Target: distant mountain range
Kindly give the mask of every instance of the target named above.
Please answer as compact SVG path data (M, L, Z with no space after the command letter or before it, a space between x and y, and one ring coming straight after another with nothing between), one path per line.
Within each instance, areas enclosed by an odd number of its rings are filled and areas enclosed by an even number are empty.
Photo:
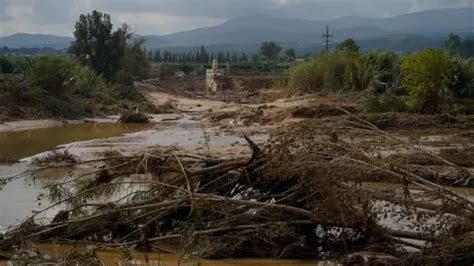
M334 36L334 42L338 42L347 38L353 38L359 41L363 49L379 49L410 50L419 47L438 47L451 31L461 35L474 36L474 8L460 8L458 9L440 9L406 14L388 18L345 17L326 21L281 18L266 16L253 16L234 18L220 25L164 35L150 35L144 36L147 40L145 44L148 49L154 49L165 48L170 50L185 51L204 45L210 50L223 50L251 52L256 50L259 44L264 41L275 41L280 43L284 46L292 47L301 52L320 48L322 43L321 36L328 24ZM29 47L51 47L57 49L66 48L71 42L73 38L49 35L29 34L20 33L0 38L0 47L5 46L10 48Z
M31 48L36 47L40 48L47 47L57 49L63 49L69 46L73 39L74 38L68 37L51 35L41 34L16 33L16 34L4 37L0 37L0 47L17 48Z

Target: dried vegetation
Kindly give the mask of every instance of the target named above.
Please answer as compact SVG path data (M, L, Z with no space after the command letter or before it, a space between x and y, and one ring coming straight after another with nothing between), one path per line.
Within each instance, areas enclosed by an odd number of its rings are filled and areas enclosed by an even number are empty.
M436 164L454 172L467 170L442 156L425 150L381 130L374 125L341 109L347 119L338 126L326 126L306 121L277 130L265 146L259 147L250 139L245 137L253 153L248 157L227 159L183 153L177 150L156 150L130 157L111 155L98 160L76 163L97 169L66 180L50 184L52 207L60 206L63 210L47 224L37 221L43 212L37 213L20 226L9 231L0 242L0 249L18 249L29 243L71 241L88 242L110 247L133 247L147 251L171 246L185 253L209 258L246 257L341 259L350 254L369 251L386 254L385 261L394 264L455 264L473 262L474 202L443 185L436 179L430 179L419 173L405 159L389 160L377 154L379 149L373 142L355 141L347 136L348 132L374 136L385 142L421 154ZM390 189L374 189L366 184L369 175L399 184L401 192Z

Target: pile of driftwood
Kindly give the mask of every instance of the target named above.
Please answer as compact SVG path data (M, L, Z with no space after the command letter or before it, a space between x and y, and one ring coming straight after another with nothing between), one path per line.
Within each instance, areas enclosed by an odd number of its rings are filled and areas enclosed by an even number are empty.
M126 157L111 153L101 159L74 163L94 170L50 184L50 199L53 204L43 211L37 213L20 226L9 231L0 242L0 250L17 249L30 243L78 241L111 247L132 247L142 250L170 250L211 258L244 257L337 259L362 251L371 251L386 254L383 258L394 263L422 263L439 261L443 263L465 263L474 261L474 202L445 187L416 174L403 166L403 160L388 162L370 155L370 148L362 143L349 143L334 132L315 138L315 132L308 129L308 122L282 130L273 136L265 147L258 147L250 138L246 139L252 151L251 157L228 159L186 154L177 150L154 150L140 155ZM358 178L375 173L398 180L400 191L388 189L373 189ZM354 117L350 130L361 130L386 137L388 141L403 142ZM38 218L47 211L58 206L64 208L48 223L40 223ZM431 158L457 170L456 165L434 154L420 150Z

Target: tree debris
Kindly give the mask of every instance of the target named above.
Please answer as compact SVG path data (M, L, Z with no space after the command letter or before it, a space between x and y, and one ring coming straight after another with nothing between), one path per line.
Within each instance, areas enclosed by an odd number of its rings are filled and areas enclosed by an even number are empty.
M433 180L429 180L408 167L405 160L387 160L373 155L372 147L363 142L350 142L343 134L349 130L359 131L364 129L396 143L413 148L407 143L354 116L339 132L334 128L325 135L316 135L307 121L284 128L274 133L267 145L260 147L249 138L245 137L252 151L251 156L239 158L218 158L185 153L178 150L158 149L134 156L117 156L77 163L79 165L98 168L85 174L49 184L52 205L31 217L22 225L7 232L4 239L0 241L0 249L15 249L30 243L56 241L76 241L112 247L129 246L148 251L161 244L174 247L184 253L210 258L244 257L338 259L355 252L370 251L386 254L392 260L420 262L444 248L450 262L466 261L472 257L472 233L474 229L474 202ZM403 191L373 189L365 183L365 175L374 172L392 179ZM447 167L463 168L433 153L417 148L417 152ZM59 206L63 209L49 224L41 223L38 218L46 211ZM458 236L466 240L461 244L455 242ZM414 249L416 253L407 253L407 247ZM397 221L402 221L403 226L397 226Z

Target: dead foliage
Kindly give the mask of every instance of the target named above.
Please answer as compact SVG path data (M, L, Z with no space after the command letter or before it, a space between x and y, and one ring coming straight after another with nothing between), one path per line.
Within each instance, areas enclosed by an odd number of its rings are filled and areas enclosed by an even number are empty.
M161 105L156 106L157 113L162 114L172 113L176 113L178 105L177 100L170 98L167 101Z
M251 90L268 89L272 87L274 80L275 79L271 76L245 76L247 77L241 76L232 76L231 78L233 82L233 87L242 90L242 89L247 90Z
M404 247L414 248L422 259L430 248L444 247L453 261L469 258L473 240L469 237L474 227L474 203L455 192L412 171L401 161L387 161L373 155L373 146L351 141L343 137L342 132L365 129L366 134L373 134L412 148L410 143L405 143L355 116L350 115L354 120L339 131L327 131L323 128L314 129L310 122L295 124L275 131L267 145L260 147L246 137L252 153L242 158L216 158L184 153L177 150L155 150L134 156L108 157L78 164L98 167L94 170L50 185L52 205L45 210L60 206L63 210L48 225L35 220L45 211L37 213L21 226L8 232L0 243L0 249L11 249L33 242L66 241L92 242L107 246L130 246L142 250L159 249L160 245L174 246L184 254L192 254L208 258L248 257L338 259L355 252L370 251L386 254L401 261L413 255L405 252ZM375 170L397 180L402 186L403 192L372 189L357 179ZM437 155L421 150L417 150L453 168L459 167ZM465 243L455 245L453 240L458 236L465 236ZM385 222L388 218L395 226L400 220L404 227L388 226Z
M75 165L78 161L78 159L73 155L66 149L67 150L56 150L48 153L44 156L40 157L34 159L32 163L33 165L45 167L49 166L53 167L62 166L70 166Z
M1 157L0 155L0 165L7 165L16 163L20 162L16 159L15 159L7 157Z
M437 128L460 128L467 129L474 128L474 119L470 116L454 116L447 114L425 115L410 113L376 113L372 114L365 114L360 117L381 129L414 129Z
M282 121L286 118L288 118L288 113L284 110L274 110L274 106L264 104L254 108L252 107L241 108L237 110L233 111L229 111L210 113L207 118L212 122L220 122L224 121L234 125L243 126L248 126L257 123L263 124L276 123Z
M149 117L146 114L138 112L127 112L129 113L122 114L118 121L118 122L123 123L149 123L150 121Z
M440 152L440 156L457 165L465 167L474 167L474 146L470 147L455 148L447 149L442 149Z
M313 106L300 106L294 107L291 111L291 116L298 118L319 118L333 116L338 116L347 115L338 107L325 104L321 104ZM352 106L344 106L343 108L353 113L357 112L356 108Z

